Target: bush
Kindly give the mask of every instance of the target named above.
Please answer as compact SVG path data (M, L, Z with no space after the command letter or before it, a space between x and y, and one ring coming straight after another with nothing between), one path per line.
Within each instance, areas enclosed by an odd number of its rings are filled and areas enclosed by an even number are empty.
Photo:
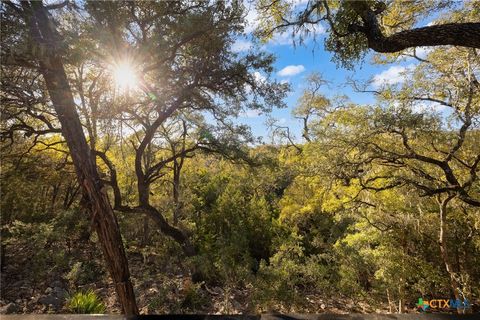
M101 314L105 313L105 306L98 296L91 290L85 292L78 292L69 297L67 301L67 307L72 313L83 314Z
M219 286L227 285L242 286L249 282L252 275L257 271L261 261L267 261L271 255L271 246L274 233L274 226L271 218L273 213L267 202L263 197L254 195L246 186L252 183L246 179L224 179L217 181L213 177L210 185L216 185L214 189L219 190L214 199L208 192L199 192L197 211L202 212L197 222L198 229L196 243L199 248L199 255L193 259L198 271L207 284Z
M206 306L207 306L209 302L207 298L200 288L202 284L189 283L185 289L185 295L182 301L181 305L181 309L183 312L188 311L196 312L196 311L200 310Z
M74 263L71 269L66 276L66 278L72 286L85 285L94 282L98 281L104 273L101 266L96 263L97 262L93 261L79 262Z

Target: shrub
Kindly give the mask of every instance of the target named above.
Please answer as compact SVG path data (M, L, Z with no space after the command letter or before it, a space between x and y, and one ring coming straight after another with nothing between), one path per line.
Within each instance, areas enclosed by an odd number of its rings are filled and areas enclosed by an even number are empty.
M69 297L67 301L67 307L71 312L79 314L101 314L105 313L105 306L98 296L91 290L85 292L78 292Z
M96 262L92 260L90 261L82 262L78 262L74 263L71 269L66 276L66 278L70 283L73 286L83 285L98 281L104 273L101 266L96 263Z
M181 303L181 312L190 311L195 312L205 307L209 302L207 298L200 288L202 284L189 283L185 289L185 295Z

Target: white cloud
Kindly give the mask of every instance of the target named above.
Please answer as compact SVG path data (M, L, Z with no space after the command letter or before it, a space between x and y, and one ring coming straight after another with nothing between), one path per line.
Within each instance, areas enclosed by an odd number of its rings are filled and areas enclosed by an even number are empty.
M259 26L260 20L258 11L256 9L254 4L250 4L247 14L245 18L246 22L244 32L247 34L251 34ZM293 43L292 30L290 29L282 33L276 32L271 39L267 43L274 45L292 45ZM324 34L326 33L326 28L322 24L318 23L316 24L308 24L304 27L308 28L309 34L304 40L306 42L310 40L314 36ZM293 6L296 7L305 5L309 0L293 0Z
M267 80L266 76L262 74L258 71L256 71L252 73L253 76L255 81L261 83L265 83ZM248 84L245 84L245 89L249 95L252 91L252 87Z
M254 77L256 81L261 82L266 82L267 79L266 78L264 75L257 71L256 70L253 74Z
M233 52L239 52L248 51L253 45L254 44L250 41L241 39L237 39L234 44L233 44L231 49L232 49Z
M293 45L294 40L299 41L300 35L293 36L291 28L284 32L275 32L273 36L269 41L268 44L275 45ZM306 27L308 31L308 35L304 35L303 42L306 43L314 39L316 36L321 35L326 33L326 29L323 25L319 24L313 25L307 25Z
M297 6L306 4L310 1L308 0L293 0L292 2L293 6Z
M319 35L324 34L326 33L326 29L322 24L318 23L317 24L311 25L307 25L307 29L309 30L310 34Z
M433 52L433 47L419 47L415 49L415 53L417 56L418 57L422 59L426 59L428 55L432 50Z
M251 5L249 9L248 8L248 13L245 18L246 20L245 33L249 34L250 33L251 33L256 29L259 24L259 16L257 10L256 10L254 5Z
M289 65L278 72L278 75L283 77L287 77L296 75L302 73L304 70L305 72L305 67L302 65Z
M291 45L293 42L293 37L292 39L291 33L287 32L281 32L283 33L276 32L273 36L268 42L268 44L277 45Z
M402 83L406 80L406 72L414 66L410 65L406 67L402 66L392 66L388 69L374 76L372 82L372 86L375 88L379 88L385 85L392 85Z
M433 47L419 47L410 49L406 50L406 54L413 55L414 51L417 57L421 59L426 59L429 53L433 51ZM414 58L410 56L406 58L408 59L406 60L410 61L414 59Z
M412 111L415 113L442 113L447 112L449 108L448 107L435 102L425 101L418 101L412 104Z

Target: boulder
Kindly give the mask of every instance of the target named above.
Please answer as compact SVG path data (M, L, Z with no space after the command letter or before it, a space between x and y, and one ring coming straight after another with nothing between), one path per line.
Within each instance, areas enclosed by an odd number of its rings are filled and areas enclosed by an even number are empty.
M63 299L61 299L53 295L47 295L49 296L44 296L39 299L38 302L46 306L52 305L53 308L57 310L62 308L63 304Z

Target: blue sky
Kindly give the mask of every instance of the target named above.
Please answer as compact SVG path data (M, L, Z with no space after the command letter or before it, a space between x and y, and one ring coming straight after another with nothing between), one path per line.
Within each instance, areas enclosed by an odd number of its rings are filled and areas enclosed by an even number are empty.
M359 104L375 103L374 95L366 93L356 93L346 83L349 77L359 80L367 80L372 79L372 85L378 87L385 83L395 84L404 81L403 72L414 63L413 59L390 65L380 65L372 63L372 54L367 55L362 63L358 63L353 70L348 70L336 65L332 60L332 54L324 49L325 28L320 25L314 31L315 35L305 40L304 44L295 46L289 33L275 35L271 41L263 45L258 45L262 49L272 53L276 56L275 72L269 76L280 81L289 81L292 90L284 101L289 105L287 109L276 109L270 114L283 125L289 127L298 140L301 136L301 129L300 122L292 116L292 111L305 86L305 77L314 72L320 72L325 79L331 82L329 86L324 88L322 93L328 97L346 94L352 102ZM270 142L268 129L265 123L267 116L258 114L254 112L247 112L237 121L250 125L255 136L261 136L265 142ZM246 36L238 39L231 49L240 53L253 49L253 45L251 33L254 29L257 18L255 10L250 10L247 19ZM425 54L421 49L417 54L421 56Z

